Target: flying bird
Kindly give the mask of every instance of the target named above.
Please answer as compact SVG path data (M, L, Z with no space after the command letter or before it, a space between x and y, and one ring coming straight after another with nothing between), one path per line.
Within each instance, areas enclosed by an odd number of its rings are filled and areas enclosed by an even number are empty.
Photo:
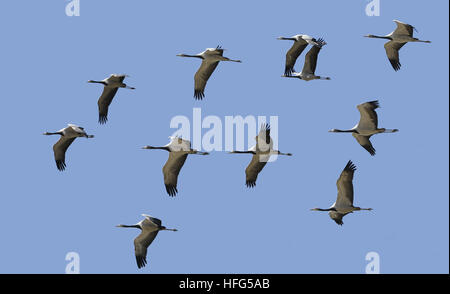
M431 41L424 41L417 38L413 37L414 30L418 31L411 25L402 22L397 20L393 20L397 26L395 30L389 34L384 36L378 36L369 34L363 37L385 39L389 40L384 46L387 56L394 70L397 71L401 68L401 65L399 57L399 50L408 42L416 42L431 43Z
M330 80L330 77L323 77L315 75L315 72L317 64L318 55L322 47L328 44L321 38L316 41L317 45L312 46L306 55L304 65L302 70L300 73L296 72L292 72L288 75L284 74L282 77L296 78L307 81L320 79L321 80Z
M103 80L99 81L89 80L88 83L96 83L103 84L104 88L102 93L98 101L99 117L98 121L100 124L104 124L107 122L108 118L107 119L109 105L110 105L119 88L125 88L134 90L136 88L126 85L123 81L127 75L112 74L107 78Z
M168 138L171 140L167 145L161 147L145 146L141 149L156 149L165 150L169 152L169 157L162 170L164 177L164 182L168 195L174 197L178 193L177 186L177 182L179 173L185 162L189 154L208 155L209 153L205 152L201 152L191 148L191 143L189 140L185 140L179 137L174 137L172 136Z
M331 207L326 209L316 208L310 209L313 211L328 211L329 216L339 225L343 224L342 220L344 216L354 211L365 210L372 210L372 208L362 208L353 206L354 193L353 184L353 177L356 167L350 159L341 174L336 183L338 191L337 199Z
M373 157L376 152L372 144L369 139L372 135L380 133L391 133L398 132L398 129L392 129L378 128L378 117L375 109L379 108L379 104L378 100L357 105L357 109L359 110L360 114L360 120L358 124L350 130L346 130L332 129L328 132L343 133L352 133L353 136L361 146L367 150Z
M270 135L270 125L264 124L261 128L259 134L255 137L256 145L252 147L247 151L232 151L228 153L233 154L253 154L251 161L247 167L245 171L246 175L246 187L252 188L256 186L256 182L258 175L262 170L266 164L269 160L271 155L281 155L292 156L292 153L283 153L277 150L273 150L273 141Z
M308 45L308 44L313 45L320 46L316 39L310 36L303 34L299 34L289 38L285 37L278 37L277 40L290 40L294 41L292 47L288 50L286 54L285 69L285 75L288 76L295 72L294 66L297 59Z
M135 225L126 225L120 224L115 227L130 228L137 228L141 230L141 233L134 239L135 253L136 260L138 268L144 267L147 263L146 257L147 255L147 249L151 243L152 243L159 231L165 230L168 231L177 231L177 229L170 229L163 226L161 220L150 216L151 215L141 214L146 218Z
M233 60L223 56L223 51L226 49L222 49L219 45L215 48L208 48L204 51L196 55L179 54L176 56L185 57L190 57L203 59L200 67L197 71L194 77L194 83L195 81L194 90L194 98L198 100L202 100L205 96L204 91L208 80L216 68L220 61L242 62L239 60Z
M60 139L54 144L53 148L57 169L61 171L65 170L66 166L65 159L65 154L68 148L77 137L81 137L92 138L95 136L93 135L88 135L84 130L84 128L73 124L68 124L68 127L62 129L56 132L46 132L42 135L61 135Z

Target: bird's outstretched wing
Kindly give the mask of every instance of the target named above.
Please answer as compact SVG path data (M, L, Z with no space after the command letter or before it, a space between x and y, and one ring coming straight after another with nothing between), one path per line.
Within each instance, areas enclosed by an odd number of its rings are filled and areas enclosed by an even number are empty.
M371 136L364 136L356 133L352 133L353 136L362 147L365 148L373 157L376 153L376 151L369 140Z
M75 137L71 138L67 138L63 136L61 136L61 138L53 145L54 156L56 163L57 169L61 171L65 170L66 165L65 160L65 154L68 148L72 143L75 139Z
M194 90L194 95L195 99L200 100L202 100L204 96L204 92L207 82L211 75L214 71L219 63L219 61L214 61L212 62L205 59L202 62L200 67L196 73L194 77L194 83L195 81Z
M317 40L318 45L314 45L308 52L305 57L305 61L304 66L302 70L302 73L306 73L313 74L315 73L317 63L318 55L321 49L327 43L322 39L321 38Z
M296 62L297 59L307 46L309 44L304 40L302 39L298 41L294 41L294 42L291 48L287 51L286 55L285 68L285 75L290 76L295 70L294 71L294 66Z
M341 174L336 183L338 191L337 199L336 202L336 206L353 206L353 185L352 180L353 182L353 177L356 167L350 159L341 173Z
M401 68L401 65L399 57L399 51L406 43L407 42L402 42L390 41L386 43L385 43L384 47L386 52L386 54L394 70L397 71Z
M181 152L170 152L169 157L162 170L164 177L164 182L166 189L167 193L171 196L176 196L177 192L178 192L177 187L177 180L179 173L187 158L188 154Z
M149 220L154 224L158 226L159 228L162 224L162 221L159 219L146 214L142 214L142 216L146 217Z
M270 133L270 125L266 123L264 124L262 124L262 125L256 139L257 139L257 143L261 143L270 144L271 140ZM265 150L263 151L267 151L269 150ZM261 141L261 142L258 141L262 140Z
M393 21L397 24L397 28L394 30L393 34L398 35L407 35L411 37L413 37L413 34L415 29L412 25L401 22L397 20L395 20Z
M262 170L266 164L267 160L265 155L255 154L254 154L251 161L247 167L245 171L246 177L246 186L250 188L254 187L256 186L256 182L258 175Z
M357 105L357 109L359 110L360 114L360 120L358 124L359 129L370 130L376 130L378 127L378 118L377 114L375 110L379 107L379 103L377 99L376 101L372 101Z
M343 221L342 220L344 216L348 214L349 213L345 213L345 214L334 211L329 211L328 213L331 219L335 221L338 225L343 225Z
M134 239L135 253L136 260L138 268L140 268L144 267L147 263L146 257L147 255L147 249L148 247L153 241L156 237L158 233L158 229L154 231L142 231L140 235L139 235Z
M118 88L116 87L111 87L105 86L101 95L98 101L99 117L98 122L101 124L105 124L107 121L108 109L114 97L118 90Z

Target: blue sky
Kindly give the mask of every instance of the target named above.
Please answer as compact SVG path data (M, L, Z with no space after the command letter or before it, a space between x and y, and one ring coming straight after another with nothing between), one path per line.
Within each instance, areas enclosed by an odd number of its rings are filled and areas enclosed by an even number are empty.
M364 273L367 253L373 250L379 254L381 273L448 273L449 264L448 67L448 1L381 1L381 16L369 17L365 14L366 1L157 1L81 0L80 17L67 17L65 11L66 1L10 1L2 1L1 19L2 38L0 78L3 82L0 117L4 129L1 150L0 216L2 240L0 254L0 273L65 273L65 254L73 250L80 255L81 273ZM244 170L251 156L214 152L207 157L190 156L180 174L177 197L172 199L165 192L161 169L168 156L164 151L140 150L143 145L165 145L173 131L168 124L176 114L191 118L193 107L200 107L204 116L279 116L279 150L295 154L268 164L259 176L255 190L246 189ZM332 77L332 81L304 81L282 78L285 53L292 43L275 39L279 36L290 36L300 33L323 37L328 43L320 53L316 74ZM330 128L352 128L359 119L357 104L376 99L380 100L379 127L401 129L397 134L382 134L371 137L378 154L373 158L348 134L327 133ZM357 165L354 181L356 206L375 208L370 212L357 212L346 216L342 227L338 226L324 213L308 211L313 207L329 207L335 200L337 192L335 182L349 158ZM200 61L175 57L179 53L194 54L218 45L227 49L226 57L243 60L243 64L221 63L209 81L203 102L193 100L193 77ZM407 44L401 51L402 70L394 73L385 55L382 41L362 37L367 34L388 34L395 28L393 18L412 24L418 28L417 37L434 42L430 44ZM132 224L140 221L142 212L162 219L165 226L179 228L178 232L161 232L148 250L148 267L138 271L135 263L133 241L139 230L114 228L119 223ZM97 137L89 140L77 139L67 152L67 170L62 173L56 170L51 147L58 138L41 136L42 132L59 130L68 123L78 124ZM85 82L90 79L103 79L112 73L127 73L127 84L137 87L135 91L120 89L110 108L109 122L102 127L97 122L97 101L102 88ZM299 58L296 68L301 70L304 54Z

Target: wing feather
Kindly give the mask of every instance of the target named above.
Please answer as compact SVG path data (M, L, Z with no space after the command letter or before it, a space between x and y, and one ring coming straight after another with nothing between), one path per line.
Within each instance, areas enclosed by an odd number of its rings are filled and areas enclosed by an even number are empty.
M144 267L147 263L147 258L146 260L148 246L151 244L156 237L158 233L158 230L151 231L147 231L143 230L140 235L139 235L134 239L135 253L136 260L138 268L140 268Z
M173 197L177 194L178 190L177 189L177 180L179 173L187 158L188 154L181 152L170 152L169 157L162 170L164 177L164 183L168 194Z
M314 45L308 52L305 57L305 61L304 66L301 73L305 73L314 74L316 69L317 63L318 55L322 47L326 44L323 39L318 39L317 42L320 45Z
M338 191L338 194L336 202L336 206L353 206L353 177L356 167L350 159L341 173L341 174L336 183Z
M111 87L105 86L101 96L100 97L98 101L99 117L98 122L101 124L105 124L107 121L108 109L114 97L118 90L118 88L116 87Z
M401 68L401 65L399 57L399 51L406 43L407 42L402 42L390 41L386 43L385 43L384 47L386 52L386 54L394 70L397 71Z
M194 95L195 99L199 100L203 99L204 95L204 91L208 80L216 68L220 61L216 61L212 62L205 59L204 59L201 64L201 65L195 75L194 78L195 85L194 86Z
M309 44L304 40L302 39L298 41L294 41L293 45L292 46L288 51L286 54L285 71L285 75L289 76L290 75L296 70L294 70L294 66L295 64L297 59L307 46Z
M356 133L352 133L353 136L361 146L365 149L373 156L376 154L376 151L369 140L371 136L364 136Z
M378 118L377 114L375 110L379 108L379 104L378 100L374 100L376 101L372 101L357 105L357 109L359 110L360 114L360 120L358 124L358 127L365 130L376 130L378 127Z
M246 186L250 188L251 188L256 186L256 182L258 175L262 170L268 161L263 159L265 158L261 158L262 155L260 155L254 154L251 161L247 167L245 171L246 175Z
M69 147L75 139L75 137L69 138L62 136L61 137L54 145L53 148L55 161L56 163L57 169L61 171L65 170L66 165L65 160L65 153Z

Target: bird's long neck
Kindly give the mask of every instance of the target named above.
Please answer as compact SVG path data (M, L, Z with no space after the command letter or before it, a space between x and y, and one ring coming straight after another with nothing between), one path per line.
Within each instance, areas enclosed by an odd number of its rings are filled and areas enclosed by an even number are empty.
M125 225L121 224L116 227L131 228L136 228L141 229L141 228L140 226L136 224L137 225Z
M253 151L233 151L231 152L229 153L231 154L257 154Z
M97 83L102 84L106 86L108 84L104 81L101 81L89 80L88 83Z
M64 135L63 132L47 132L42 135Z
M356 131L352 129L350 130L345 130L335 129L330 132L343 133L351 133L356 132Z
M143 147L143 149L158 150L165 150L170 152L170 151L169 147L165 146L160 146L162 147L158 146L156 147L154 146L147 146Z
M321 209L323 208L316 208L312 210L317 211L335 211L335 209L333 208Z
M388 36L380 36L374 35L370 35L366 37L373 38L386 39L391 40L392 38Z
M182 54L177 55L181 57L185 57L198 58L202 59L204 58L200 55L194 55Z
M287 40L298 41L294 38L282 37L279 37L278 40Z

